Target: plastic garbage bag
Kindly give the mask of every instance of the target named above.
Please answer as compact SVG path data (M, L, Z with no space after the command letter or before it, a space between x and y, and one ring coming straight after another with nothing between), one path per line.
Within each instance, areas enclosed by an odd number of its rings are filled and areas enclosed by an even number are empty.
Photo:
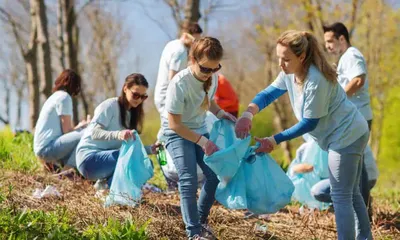
M296 154L296 159L292 161L288 169L287 174L292 181L295 187L292 198L298 201L302 204L310 208L316 208L322 210L328 208L330 204L321 202L316 200L311 194L311 189L314 185L320 181L329 177L328 160L328 152L322 150L314 140L310 140L301 146L300 146ZM306 173L296 173L293 169L293 167L301 163L307 163L313 166L313 171Z
M117 204L124 205L135 206L137 202L141 199L141 188L153 175L153 167L139 136L135 131L136 140L124 142L121 147L118 159L110 189L110 192L106 199L105 205L108 206Z
M210 156L205 156L204 161L217 175L221 182L219 184L216 191L216 199L227 208L236 209L247 209L252 212L257 214L274 213L290 202L291 197L294 187L291 181L277 163L267 154L261 153L256 155L255 150L258 146L249 147L250 141L250 136L242 140L237 138L234 131L234 124L226 120L218 120L214 125L209 138L221 149Z

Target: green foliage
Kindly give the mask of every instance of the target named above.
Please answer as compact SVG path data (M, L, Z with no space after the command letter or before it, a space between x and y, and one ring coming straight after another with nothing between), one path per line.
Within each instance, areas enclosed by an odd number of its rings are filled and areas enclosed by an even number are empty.
M12 240L15 239L75 239L79 236L78 231L71 226L65 209L60 209L52 213L47 213L43 211L33 211L25 209L23 210L15 210L11 208L2 208L0 211L0 238Z
M400 173L400 163L399 159L400 155L400 120L397 115L397 112L400 107L400 98L398 94L400 90L400 87L391 90L386 108L384 113L384 117L382 133L382 137L380 145L381 150L379 156L377 160L378 167L380 171L380 178L378 183L387 183L387 185L392 187L394 184L398 183L398 177Z
M30 172L35 172L38 170L40 165L33 151L33 136L28 133L21 133L15 136L10 129L6 128L6 129L0 132L0 168L7 169Z
M146 229L149 222L139 227L138 227L130 220L125 221L122 225L119 221L113 219L109 219L106 225L98 225L90 226L83 234L84 239L97 240L117 240L124 239L135 240L148 239L146 233Z

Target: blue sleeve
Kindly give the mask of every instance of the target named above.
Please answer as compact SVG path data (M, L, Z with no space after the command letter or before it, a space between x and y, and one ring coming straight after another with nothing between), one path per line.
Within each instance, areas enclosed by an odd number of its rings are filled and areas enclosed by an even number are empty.
M267 88L262 91L258 93L252 101L252 103L256 104L259 108L259 112L260 111L266 107L285 93L288 91L286 90L280 89L273 86L268 86Z
M280 144L281 142L289 140L300 136L314 130L316 128L319 121L319 118L310 119L308 118L303 118L302 120L290 128L274 136L274 138L277 144Z

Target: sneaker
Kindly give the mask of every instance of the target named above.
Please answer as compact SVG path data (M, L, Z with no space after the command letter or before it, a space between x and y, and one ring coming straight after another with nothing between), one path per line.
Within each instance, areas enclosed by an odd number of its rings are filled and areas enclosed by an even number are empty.
M202 229L201 234L200 236L206 239L212 240L216 240L217 238L215 236L214 232L211 227L207 224L202 224Z
M98 179L94 185L95 190L97 191L104 190L108 189L107 179L99 179L99 181Z
M190 240L209 240L206 238L202 237L197 234L192 237L187 238Z

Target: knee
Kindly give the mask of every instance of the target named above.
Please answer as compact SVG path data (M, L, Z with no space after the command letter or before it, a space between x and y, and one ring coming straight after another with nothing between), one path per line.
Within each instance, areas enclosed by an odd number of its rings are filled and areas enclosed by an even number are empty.
M313 197L318 201L323 202L329 202L330 197L330 193L328 193L325 191L323 191L319 188L314 185L311 189L310 192Z
M196 194L197 190L197 177L192 175L185 174L185 175L179 177L179 187L181 192L188 193Z

